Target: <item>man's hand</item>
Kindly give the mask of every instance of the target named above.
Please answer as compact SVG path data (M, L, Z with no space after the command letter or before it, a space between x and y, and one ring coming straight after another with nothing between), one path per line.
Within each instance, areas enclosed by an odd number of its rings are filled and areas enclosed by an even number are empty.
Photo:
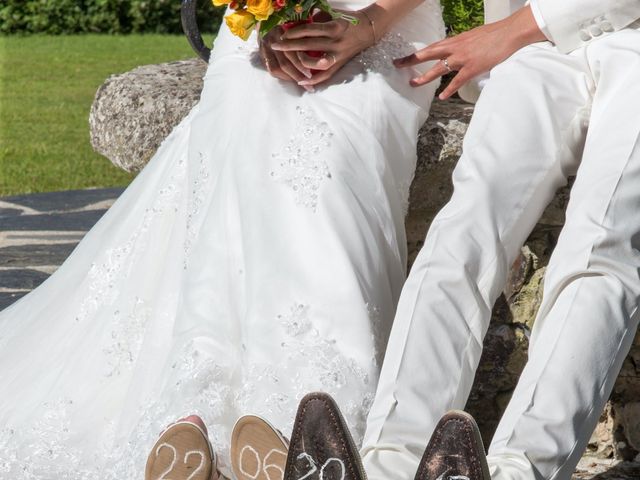
M443 100L448 98L471 79L488 71L505 60L522 47L547 39L539 28L529 6L525 6L504 20L482 26L432 44L406 57L394 60L394 64L399 68L408 67L431 60L441 60L424 74L411 80L410 84L417 87L428 83L452 71L458 72L439 96Z

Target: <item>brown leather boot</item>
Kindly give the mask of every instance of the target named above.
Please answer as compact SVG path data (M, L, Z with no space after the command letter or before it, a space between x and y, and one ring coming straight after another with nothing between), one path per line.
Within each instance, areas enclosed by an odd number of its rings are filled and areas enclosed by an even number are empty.
M450 411L443 416L436 427L423 455L414 480L490 480L490 476L483 444L477 424L471 415L461 411Z
M327 393L312 393L305 396L300 402L293 429L285 471L284 480L366 480L360 457L346 424L334 400Z

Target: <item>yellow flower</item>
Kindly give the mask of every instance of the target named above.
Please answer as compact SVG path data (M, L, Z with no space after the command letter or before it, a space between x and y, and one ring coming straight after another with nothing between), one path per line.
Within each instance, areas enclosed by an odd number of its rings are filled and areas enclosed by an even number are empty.
M232 33L246 41L251 34L252 28L255 24L256 20L252 14L245 10L239 10L225 17L225 22Z
M212 0L213 5L217 7L226 5L230 3L231 3L232 0Z
M274 11L272 0L247 0L247 11L251 13L255 16L256 20L261 21L268 19L269 17Z

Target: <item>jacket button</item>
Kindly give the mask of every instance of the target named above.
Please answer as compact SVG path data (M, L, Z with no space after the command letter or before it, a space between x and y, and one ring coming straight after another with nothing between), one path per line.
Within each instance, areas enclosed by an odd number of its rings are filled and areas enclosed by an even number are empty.
M606 21L601 23L600 24L600 28L605 32L610 32L614 31L614 29L611 23Z
M595 37L602 35L603 31L601 28L595 25L593 26L591 26L590 31L591 34Z
M589 41L592 38L590 34L585 30L580 30L579 35L580 39L585 42Z

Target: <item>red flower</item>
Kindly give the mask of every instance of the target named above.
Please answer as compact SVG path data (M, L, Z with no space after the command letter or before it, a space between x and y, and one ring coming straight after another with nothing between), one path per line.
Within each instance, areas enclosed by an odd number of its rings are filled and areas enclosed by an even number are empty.
M286 1L288 0L273 0L273 6L275 11L279 11L280 10L286 6Z

